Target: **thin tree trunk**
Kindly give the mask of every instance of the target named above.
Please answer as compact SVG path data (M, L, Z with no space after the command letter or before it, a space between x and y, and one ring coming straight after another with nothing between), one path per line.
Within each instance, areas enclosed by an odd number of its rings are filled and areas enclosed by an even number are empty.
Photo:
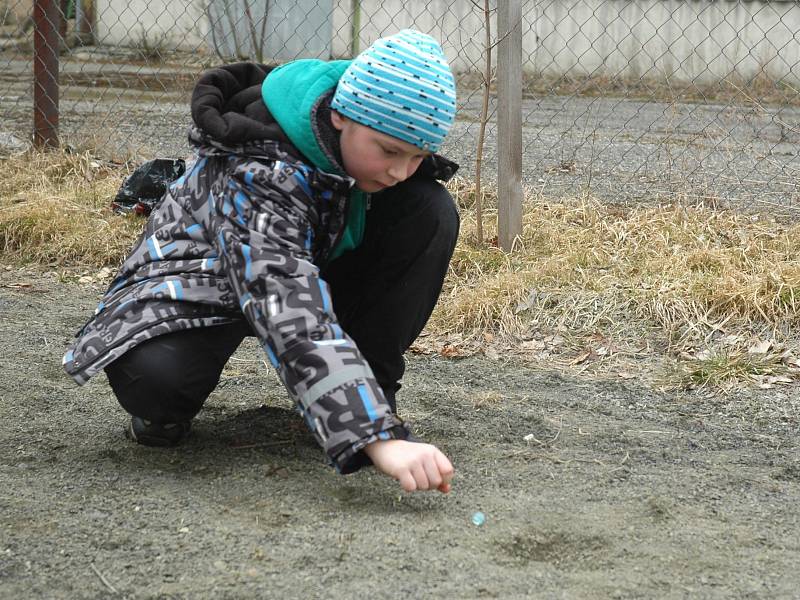
M264 13L262 16L262 21L260 35L260 42L259 49L260 61L264 63L264 54L265 36L267 21L270 9L269 0L266 0Z
M250 6L249 0L243 0L245 16L249 29L253 51L256 59L259 63L263 61L261 54L261 48L257 36L258 35Z
M476 230L478 243L482 244L484 239L483 230L483 211L481 177L485 134L488 118L492 66L491 55L492 50L491 35L491 21L489 5L489 0L484 0L485 38L485 71L483 75L483 100L481 114L476 156L476 194L475 198L476 216Z
M219 21L215 22L212 14L211 5L211 0L208 0L205 5L206 12L209 20L209 24L215 53L221 61L225 62L225 57L219 44L216 35L216 27Z
M228 0L224 0L225 13L228 19L229 25L231 29L231 33L233 40L236 58L240 60L245 60L248 55L243 55L241 46L240 45L236 29L237 20L235 23ZM237 9L237 0L234 0L234 9Z

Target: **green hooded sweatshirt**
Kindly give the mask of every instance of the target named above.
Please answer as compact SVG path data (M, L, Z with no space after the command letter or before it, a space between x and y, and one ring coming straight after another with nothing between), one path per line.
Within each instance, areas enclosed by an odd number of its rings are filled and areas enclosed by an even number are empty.
M344 176L348 175L331 162L321 148L312 128L311 119L312 109L322 96L337 87L340 78L351 61L347 60L325 61L314 59L304 59L287 63L271 71L262 83L262 98L268 109L289 139L317 168L325 172ZM330 255L331 260L356 247L362 242L366 218L366 194L354 188L350 196L348 213L344 233Z

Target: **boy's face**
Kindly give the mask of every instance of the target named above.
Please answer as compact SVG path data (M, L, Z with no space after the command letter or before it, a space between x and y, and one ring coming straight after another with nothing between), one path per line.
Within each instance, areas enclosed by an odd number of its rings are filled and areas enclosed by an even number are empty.
M336 111L332 111L331 120L334 127L341 132L340 143L344 169L356 182L357 187L364 192L373 193L392 186L409 178L417 169L424 158L429 154L413 145L360 124L343 116Z

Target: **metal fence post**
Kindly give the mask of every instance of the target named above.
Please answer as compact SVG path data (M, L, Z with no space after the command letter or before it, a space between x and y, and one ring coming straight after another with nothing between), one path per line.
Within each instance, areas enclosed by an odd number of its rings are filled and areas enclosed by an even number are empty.
M359 54L360 50L361 17L361 0L351 0L351 8L352 22L351 31L352 35L351 42L351 54L354 59Z
M58 128L59 112L58 103L59 37L58 33L61 16L58 0L35 0L33 9L34 27L34 143L37 147L58 146Z
M506 251L510 251L516 237L522 233L522 65L521 0L498 0L498 62L497 80L498 102L497 118L498 128L497 138L498 152L498 238L501 248Z

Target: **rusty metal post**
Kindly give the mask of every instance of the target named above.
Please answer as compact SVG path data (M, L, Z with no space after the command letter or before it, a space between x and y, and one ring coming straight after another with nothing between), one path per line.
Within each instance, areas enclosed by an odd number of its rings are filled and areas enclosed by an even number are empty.
M36 147L58 146L59 94L58 80L59 60L59 37L58 32L61 15L58 0L34 0L33 14L34 23L34 143Z

